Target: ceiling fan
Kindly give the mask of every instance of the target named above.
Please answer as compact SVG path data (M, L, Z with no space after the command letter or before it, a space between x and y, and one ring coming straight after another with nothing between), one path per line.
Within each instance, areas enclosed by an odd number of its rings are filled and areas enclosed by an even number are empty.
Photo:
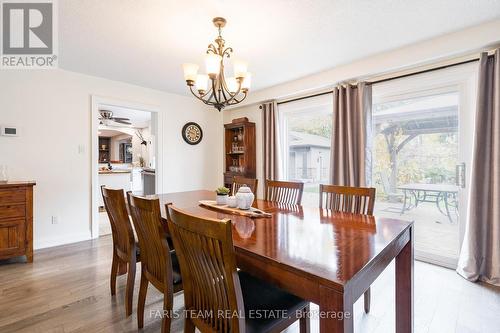
M109 121L121 124L130 125L131 125L130 119L128 118L117 117L113 117L113 111L103 110L98 111L100 112L101 117L99 118L101 126L102 125L109 125Z

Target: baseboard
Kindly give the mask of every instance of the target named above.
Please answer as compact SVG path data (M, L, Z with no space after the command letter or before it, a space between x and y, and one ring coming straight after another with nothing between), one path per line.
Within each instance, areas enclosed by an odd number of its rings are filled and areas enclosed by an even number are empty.
M34 249L36 250L46 248L78 242L92 239L90 232L84 232L86 233L77 234L63 235L58 237L50 238L46 239L34 240Z
M449 258L449 257L434 255L435 254L430 254L416 250L415 249L414 255L415 253L415 260L417 260L428 263L455 270L457 267L458 263L458 259Z

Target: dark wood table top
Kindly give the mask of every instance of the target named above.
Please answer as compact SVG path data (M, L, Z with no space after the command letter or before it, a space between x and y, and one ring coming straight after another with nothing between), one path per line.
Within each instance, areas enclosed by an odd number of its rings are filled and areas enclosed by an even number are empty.
M262 261L280 265L291 271L298 270L317 280L336 289L344 289L346 284L355 281L357 275L363 276L362 271L371 269L373 259L384 255L383 251L399 238L413 223L401 220L340 213L335 213L317 208L294 206L285 206L257 199L255 207L273 214L272 218L251 218L226 214L198 206L198 200L215 200L215 191L193 191L158 195L161 204L162 216L165 217L165 204L171 202L176 206L188 212L201 216L220 219L231 219L234 227L233 238L236 251L242 251L259 257Z

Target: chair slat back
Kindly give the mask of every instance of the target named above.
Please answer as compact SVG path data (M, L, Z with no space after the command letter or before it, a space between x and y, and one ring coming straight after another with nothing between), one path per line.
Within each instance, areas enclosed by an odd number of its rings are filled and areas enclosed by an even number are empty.
M167 205L169 229L173 239L177 255L179 259L184 289L185 305L188 315L191 310L195 313L212 314L208 316L192 316L190 320L203 332L244 332L244 318L240 315L244 313L244 307L240 284L236 266L235 252L232 240L232 228L230 220L223 220L207 219L191 215L176 208L171 205Z
M141 254L142 267L148 274L148 280L161 290L166 286L172 285L172 266L170 254L170 249L167 242L167 236L166 227L161 218L159 198L145 198L132 195L131 192L127 192L127 196L134 226L138 237Z
M107 214L108 215L112 231L112 235L114 246L124 255L129 256L133 248L135 249L135 242L134 235L130 219L128 213L125 200L125 192L121 189L112 189L106 188L104 185L100 187Z
M236 176L233 178L232 191L232 195L236 195L236 194L241 186L246 185L251 189L252 193L256 194L257 193L258 179L242 177L243 176Z
M272 201L284 204L295 205L301 205L304 183L300 182L279 181L267 180L266 181L265 196L265 200Z
M320 184L320 194L319 207L328 209L339 212L343 212L367 215L373 215L375 197L376 189L374 188L341 186Z

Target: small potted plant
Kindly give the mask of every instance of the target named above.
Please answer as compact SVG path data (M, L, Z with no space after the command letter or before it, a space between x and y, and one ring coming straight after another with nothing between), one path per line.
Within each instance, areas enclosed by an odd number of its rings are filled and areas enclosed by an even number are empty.
M219 187L216 191L217 196L216 197L216 203L219 205L226 205L227 203L228 194L230 193L230 189L229 189L225 187Z

